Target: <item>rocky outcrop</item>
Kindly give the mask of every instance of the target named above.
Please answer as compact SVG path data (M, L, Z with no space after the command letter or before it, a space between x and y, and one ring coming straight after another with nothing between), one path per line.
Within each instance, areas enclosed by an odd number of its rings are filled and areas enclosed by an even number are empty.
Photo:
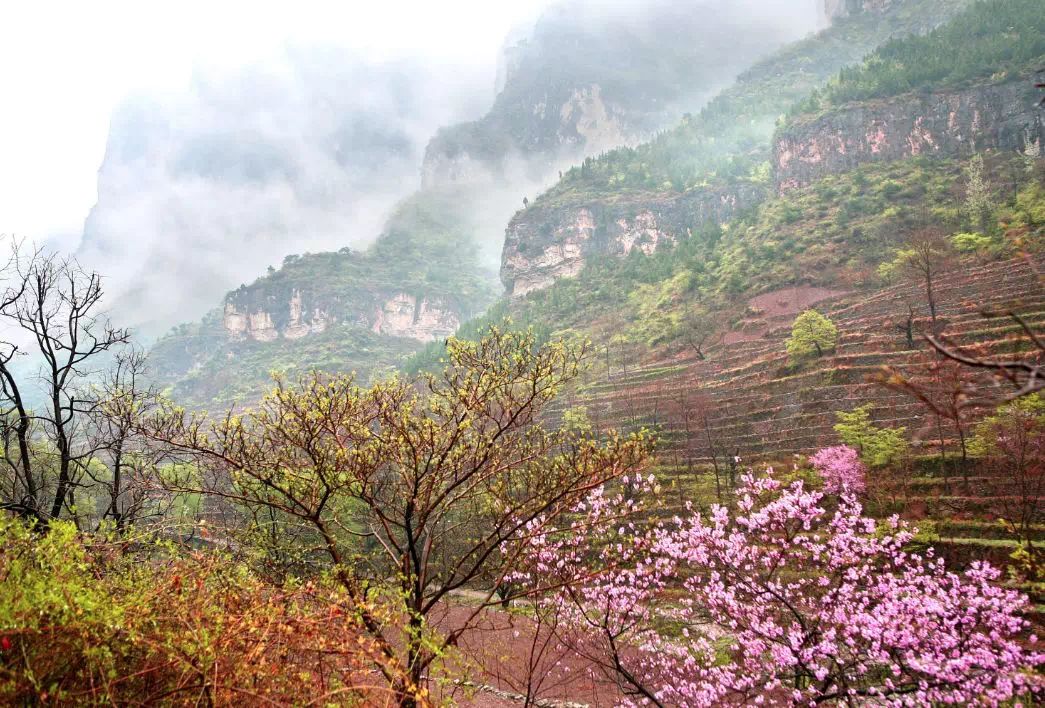
M227 297L224 305L223 326L227 336L234 340L252 340L260 342L270 342L280 338L292 340L324 332L334 320L319 307L306 312L303 307L302 293L295 289L286 305L286 310L274 313L271 309L255 309L239 304L233 294Z
M1031 76L1021 76L1004 82L982 84L954 91L904 95L883 100L864 102L836 108L824 114L802 117L784 128L774 139L774 169L777 188L782 192L808 184L825 175L847 171L867 162L896 160L919 155L949 157L964 156L988 149L1017 150L1029 155L1040 155L1045 137L1045 115L1038 105L1040 99Z
M902 0L822 0L822 17L829 22L841 18L864 12L885 12L895 5L901 4Z
M368 300L368 304L341 313L337 318L322 307L305 307L301 291L294 290L283 306L270 306L263 308L241 303L234 292L226 299L222 322L227 338L234 341L272 342L278 339L295 340L322 333L338 321L347 321L368 329L375 333L427 342L446 337L452 334L461 323L461 314L453 304L439 299L416 296L402 292L391 294L374 293Z
M736 211L757 203L765 197L768 189L758 184L743 184L722 189L697 189L684 193L658 193L638 195L622 201L601 201L568 207L536 205L517 213L508 226L502 258L501 277L509 296L516 297L547 287L557 279L577 275L590 255L603 254L623 257L637 249L649 256L663 243L673 243L706 225L728 221Z
M460 325L460 315L447 303L418 297L405 293L398 293L377 307L371 329L376 333L409 338L424 342L434 341L452 335Z
M548 7L528 32L515 35L505 47L493 105L481 119L440 129L426 147L422 171L423 188L480 183L493 180L544 183L558 168L618 146L637 143L677 121L685 113L699 109L716 88L751 65L773 48L800 38L814 28L812 12L805 25L782 7L767 7L752 0L656 0L618 7L581 0L561 0Z
M484 120L440 130L427 147L422 167L422 188L435 188L446 185L477 184L503 179L517 179L521 169L525 178L539 178L556 160L568 161L626 144L637 142L648 135L648 115L629 112L622 106L605 98L600 84L594 83L572 88L562 86L534 97L525 111L516 106L519 113L513 120L518 126L519 136L504 131L505 126L498 124L496 131ZM525 161L536 154L543 154L551 158L542 160L543 170Z

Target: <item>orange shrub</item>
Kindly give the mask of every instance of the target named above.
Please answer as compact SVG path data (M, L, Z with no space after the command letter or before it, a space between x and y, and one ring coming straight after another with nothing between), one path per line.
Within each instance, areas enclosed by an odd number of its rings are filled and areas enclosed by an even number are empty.
M346 704L384 702L387 696L375 667L371 644L357 631L352 610L338 591L321 585L269 586L242 565L216 553L181 554L149 545L150 554L124 555L117 546L81 537L71 525L57 522L46 534L36 534L17 522L0 520L0 703L219 705L267 704Z

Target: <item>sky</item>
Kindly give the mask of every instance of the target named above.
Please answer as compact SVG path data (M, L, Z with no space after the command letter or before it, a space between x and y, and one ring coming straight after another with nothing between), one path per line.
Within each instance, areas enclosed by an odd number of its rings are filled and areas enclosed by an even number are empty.
M492 88L498 51L511 28L533 19L548 0L418 0L383 0L376 2L297 0L182 0L176 3L147 0L33 0L0 3L0 89L4 107L0 114L0 234L14 234L37 241L49 239L59 248L75 248L87 214L96 198L96 174L103 156L111 112L124 96L143 88L154 94L178 90L187 83L195 67L232 67L266 55L289 43L322 43L354 48L380 59L420 56L431 62L487 67Z

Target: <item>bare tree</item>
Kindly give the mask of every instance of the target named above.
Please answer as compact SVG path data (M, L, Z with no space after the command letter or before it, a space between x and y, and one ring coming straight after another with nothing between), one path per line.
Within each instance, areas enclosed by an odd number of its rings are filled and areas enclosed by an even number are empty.
M915 313L913 306L909 301L905 301L907 312L905 318L895 324L896 329L904 333L906 344L909 349L913 349L915 345L914 330Z
M1009 317L1018 325L1031 346L1031 351L1021 358L1006 358L980 355L942 335L928 335L927 340L941 355L966 366L987 371L995 375L998 380L1008 382L1015 390L1004 398L1010 400L1035 393L1045 388L1045 339L1031 327L1021 315L1012 310L1000 312L986 311L982 313L985 318Z
M129 341L128 331L112 327L101 311L102 288L100 275L83 270L76 262L36 251L23 257L14 243L7 275L7 287L0 301L0 318L10 325L9 340L0 347L0 395L7 414L7 432L17 440L18 460L12 467L18 467L25 492L21 499L8 499L7 506L43 522L59 517L72 503L77 483L83 477L85 465L94 452L87 437L87 421L96 403L86 391L86 384L103 370L112 352ZM33 447L44 442L53 447L54 465L35 465ZM34 394L45 400L37 409L27 403ZM35 381L25 374L35 374Z
M100 514L100 522L111 521L120 532L147 513L162 515L162 506L147 510L150 500L158 501L155 484L156 468L167 458L164 447L152 444L139 434L142 421L157 409L160 400L157 391L145 382L147 357L144 351L136 347L129 347L115 354L112 364L95 387L88 444L98 462L104 463L106 473L99 475L91 465L85 466L85 473L104 494L104 506Z

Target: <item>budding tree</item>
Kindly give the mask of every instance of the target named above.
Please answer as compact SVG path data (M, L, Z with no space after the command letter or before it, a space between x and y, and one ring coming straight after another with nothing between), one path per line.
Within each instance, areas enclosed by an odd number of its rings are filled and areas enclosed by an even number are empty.
M645 432L624 439L610 434L604 443L577 426L547 427L540 416L546 405L578 374L584 350L557 342L538 348L533 333L519 334L493 328L479 342L447 341L449 365L441 375L427 375L412 383L395 379L363 389L349 377L310 375L294 387L283 382L254 410L212 421L170 410L152 420L150 435L192 457L202 466L203 474L167 479L173 489L214 494L249 507L274 509L313 528L339 582L357 603L359 627L381 647L379 666L401 706L427 702L426 682L441 656L475 626L485 609L513 599L511 577L533 534L572 509L593 490L643 466L652 448ZM473 604L450 626L436 623L454 592L467 589L477 593Z
M4 275L6 288L0 296L0 318L7 326L7 341L0 343L0 405L4 406L2 432L5 443L5 463L10 476L5 507L45 523L73 507L75 492L95 451L86 433L88 419L94 409L94 400L88 391L88 383L104 369L110 354L128 342L128 331L113 327L100 309L103 292L100 275L84 270L74 261L38 252L24 254L15 243ZM37 406L32 405L33 399L42 399Z

